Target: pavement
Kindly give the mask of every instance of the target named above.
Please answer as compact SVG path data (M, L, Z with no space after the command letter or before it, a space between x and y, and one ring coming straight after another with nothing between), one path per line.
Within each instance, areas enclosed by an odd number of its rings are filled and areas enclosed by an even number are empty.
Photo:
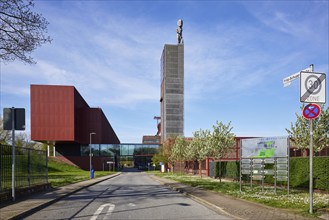
M97 178L72 184L65 186L53 189L53 190L41 192L25 197L21 199L17 199L15 202L11 202L7 204L0 206L0 220L21 219L28 215L44 208L68 196L77 192L78 191L101 182L112 178L117 176L121 174L120 172L111 175Z
M225 214L233 219L271 220L272 219L277 220L294 219L302 220L317 219L315 218L306 217L286 210L274 208L240 199L238 199L221 194L200 189L195 187L184 185L175 181L158 177L153 175L149 175L155 180L171 189L179 192L196 201L221 214ZM80 182L62 187L56 189L35 194L0 207L0 220L15 219L20 219L28 215L52 204L67 196L68 196L82 189L106 180L112 178L121 174L122 173L116 173L116 174ZM329 220L329 215L324 215L320 217L323 219Z

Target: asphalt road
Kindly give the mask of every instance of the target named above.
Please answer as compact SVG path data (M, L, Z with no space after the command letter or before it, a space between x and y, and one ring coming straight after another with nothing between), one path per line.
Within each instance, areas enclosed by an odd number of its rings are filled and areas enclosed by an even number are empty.
M229 218L219 214L192 200L177 192L171 190L150 178L147 174L130 170L136 172L124 172L119 176L82 190L29 216L24 218L32 220L43 219L86 219L90 220L103 219L195 219L229 219Z

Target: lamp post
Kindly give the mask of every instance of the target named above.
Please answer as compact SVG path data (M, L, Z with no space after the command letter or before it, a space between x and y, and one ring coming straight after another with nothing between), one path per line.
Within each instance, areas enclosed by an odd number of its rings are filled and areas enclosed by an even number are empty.
M90 179L92 179L91 172L92 163L92 159L91 154L92 156L91 151L92 138L92 134L93 135L97 134L95 132L91 132L90 135L90 142L89 149L90 153L89 151L89 159L90 159L89 163L90 161L89 165L90 175Z

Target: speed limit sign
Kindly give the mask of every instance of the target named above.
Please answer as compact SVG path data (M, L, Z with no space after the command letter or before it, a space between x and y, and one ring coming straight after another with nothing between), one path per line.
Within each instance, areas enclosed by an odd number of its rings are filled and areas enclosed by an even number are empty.
M326 77L325 73L320 73L301 71L300 74L300 102L309 103L326 103Z

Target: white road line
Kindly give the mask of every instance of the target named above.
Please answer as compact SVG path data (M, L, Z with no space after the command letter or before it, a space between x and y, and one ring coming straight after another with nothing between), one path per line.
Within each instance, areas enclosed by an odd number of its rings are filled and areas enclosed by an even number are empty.
M108 204L104 204L99 207L90 219L91 220L96 220L103 210L106 206L109 206L108 210L106 214L106 216L110 216L113 211L115 207L115 205L110 203L106 203Z

